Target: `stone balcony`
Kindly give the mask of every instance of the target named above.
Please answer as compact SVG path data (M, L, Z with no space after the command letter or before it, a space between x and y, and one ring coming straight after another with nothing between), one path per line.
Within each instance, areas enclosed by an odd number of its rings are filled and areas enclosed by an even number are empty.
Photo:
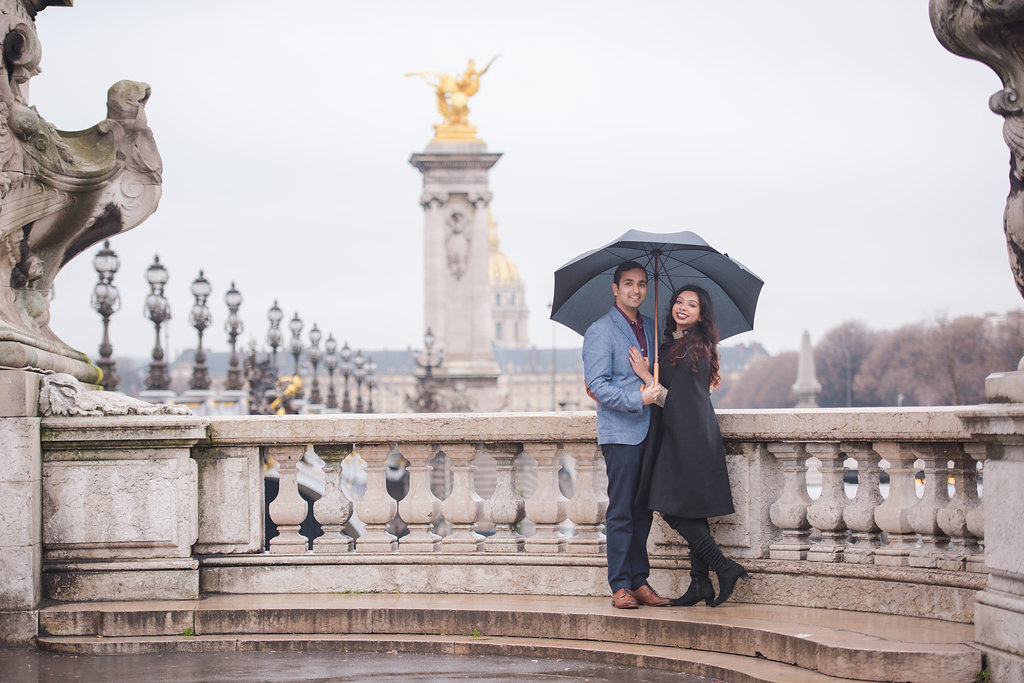
M37 604L123 600L192 600L218 594L436 593L607 596L602 528L605 506L603 462L595 442L595 415L574 413L369 416L6 418L2 424L10 437L9 477L30 505L11 511L4 572L39 592L36 606L10 599L0 606L9 624L37 633ZM1021 459L1024 407L987 405L966 408L750 411L720 411L737 513L714 521L716 535L726 553L743 561L754 579L739 586L731 602L770 606L811 607L975 625L977 646L993 661L1020 662L1022 624ZM659 519L651 535L652 585L664 594L679 594L688 584L686 548ZM299 532L309 504L300 496L297 471L310 448L324 463L324 490L312 510L324 533L311 542ZM408 463L408 494L396 501L387 490L387 464L399 455ZM353 502L343 490L343 469L365 468L365 493ZM279 472L279 492L273 501L263 500L266 465ZM265 513L279 530L264 551ZM357 539L347 535L354 514L362 531ZM10 542L22 528L28 543ZM435 467L451 477L431 477Z

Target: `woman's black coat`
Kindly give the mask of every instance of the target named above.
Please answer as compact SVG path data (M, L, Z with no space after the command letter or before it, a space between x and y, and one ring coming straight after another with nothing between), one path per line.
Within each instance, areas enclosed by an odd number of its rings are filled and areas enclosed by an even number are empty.
M664 408L652 407L651 424L644 450L638 502L643 504L646 492L646 503L650 509L666 514L689 518L704 518L732 514L734 509L720 428L710 398L710 363L705 358L699 361L695 371L690 370L691 360L683 357L674 367L670 360L662 357L660 381L668 390Z

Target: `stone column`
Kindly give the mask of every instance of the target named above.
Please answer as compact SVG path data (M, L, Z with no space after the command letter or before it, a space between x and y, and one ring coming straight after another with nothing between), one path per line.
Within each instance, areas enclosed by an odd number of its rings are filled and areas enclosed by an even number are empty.
M323 495L313 505L314 516L321 525L323 534L313 541L313 552L320 554L341 554L351 552L355 540L344 532L344 525L352 517L353 503L344 492L341 481L343 462L353 451L353 444L316 444L313 449L324 462L323 471L325 479Z
M299 494L297 478L298 473L297 464L302 458L306 450L304 445L273 445L267 447L268 456L279 464L279 483L278 494L268 507L270 519L277 525L278 535L270 539L269 549L271 553L290 554L303 554L308 548L308 539L300 533L300 525L305 520L308 509L307 503Z
M562 467L560 463L563 444L551 443L536 443L529 445L529 452L537 462L537 488L526 502L526 517L538 527L536 533L526 539L526 551L533 553L557 553L565 551L565 537L558 535L558 525L565 521L565 508L566 500L558 486L558 472Z
M847 546L844 556L845 563L870 564L874 562L874 553L880 546L881 531L875 521L875 510L883 501L880 491L880 479L879 456L871 447L870 442L844 442L839 445L847 456L856 460L858 464L858 485L854 500L848 504L844 512L844 520L851 533L851 544Z
M570 443L566 445L576 461L577 483L575 493L566 506L566 513L576 527L575 535L566 540L567 553L587 555L604 554L606 549L605 538L601 530L607 509L608 501L604 487L599 484L600 475L596 469L604 467L602 450L592 442L587 443Z
M875 510L875 522L888 535L888 545L878 548L875 553L875 564L890 566L907 566L909 553L916 545L917 536L909 517L910 510L917 504L914 464L917 457L910 444L901 442L873 442L873 449L888 463L889 485L888 495L883 503Z
M357 446L357 451L366 463L366 489L364 495L355 505L359 520L363 522L365 529L363 534L356 542L356 553L385 553L394 551L397 547L395 536L387 532L387 526L396 515L398 508L397 502L388 492L386 486L387 461L392 449L390 444L370 444Z
M979 506L978 485L976 463L965 451L963 444L957 444L951 456L954 464L951 474L954 479L954 495L951 501L937 512L936 520L938 525L950 539L948 551L936 559L938 568L953 571L959 571L972 568L968 567L968 558L978 553L979 549L978 539L970 532L968 519Z
M908 519L916 531L921 534L921 545L910 552L907 563L913 567L932 568L937 566L938 557L948 549L948 539L937 522L938 513L949 503L947 462L951 455L946 444L920 444L914 449L918 456L924 463L925 483L922 497L908 513Z
M488 552L502 552L509 553L522 552L524 548L524 537L516 531L518 523L522 521L525 515L525 504L517 489L514 474L514 460L523 450L522 444L513 442L499 442L485 445L484 450L496 460L496 483L494 492L487 502L487 506L495 526L495 533L487 538L483 549Z
M491 347L493 336L491 315L492 303L489 282L489 170L502 155L488 152L484 142L434 140L428 145L424 153L413 154L409 162L423 174L424 244L424 325L432 330L437 340L436 347L445 351L445 363L433 374L452 410L490 411L499 409L497 386L498 369Z
M770 506L770 518L773 524L782 531L783 537L769 548L770 559L795 560L805 560L811 545L809 539L811 529L807 519L807 509L813 502L808 494L806 486L806 462L808 457L805 444L786 442L772 442L767 444L767 451L780 462L783 474L783 490L777 501Z
M41 559L42 555L41 516L42 495L41 478L40 419L33 417L1 417L0 422L0 442L3 446L3 466L0 470L0 497L4 502L0 507L0 576L4 577L0 584L0 642L27 643L38 634L38 608L41 598ZM35 374L12 371L0 371L0 384L10 384L4 380L16 375L35 381ZM9 394L0 399L0 403L9 398Z
M450 494L442 503L442 511L445 518L451 526L451 533L442 539L442 552L451 553L478 552L484 540L473 532L474 526L481 515L484 503L473 491L473 465L469 464L476 452L476 447L472 444L444 444L441 448L450 461L453 475L453 485Z
M844 510L848 500L845 494L843 476L845 455L839 450L839 443L813 442L806 445L807 453L819 459L822 478L821 493L819 499L807 507L807 517L810 524L821 532L822 540L811 547L807 555L808 561L841 562L846 546L847 529L844 519Z
M433 446L425 443L401 443L402 454L410 463L408 469L410 477L408 494L398 503L400 516L408 524L409 533L399 540L398 551L404 553L428 553L440 551L441 537L431 531L431 525L438 520L441 512L441 501L431 492L430 481L432 468L428 463L434 452Z
M975 439L986 444L988 457L984 470L984 514L985 560L988 579L986 589L977 594L975 610L975 639L987 656L988 667L993 681L1021 681L1024 670L1024 522L1024 405L991 405L964 412L964 421Z

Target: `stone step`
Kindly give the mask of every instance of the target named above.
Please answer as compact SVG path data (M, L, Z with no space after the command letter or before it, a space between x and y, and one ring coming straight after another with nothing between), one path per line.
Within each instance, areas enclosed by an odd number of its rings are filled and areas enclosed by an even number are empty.
M699 674L698 665L714 655L731 663L730 675L706 674L730 680L794 680L794 672L859 680L940 682L971 680L982 667L980 652L972 647L973 626L933 620L832 610L729 603L719 607L612 609L607 598L493 595L335 594L277 594L273 595L214 595L195 600L57 604L43 609L39 613L39 647L67 652L120 652L227 647L280 648L323 647L343 643L386 650L385 643L407 643L409 647L482 647L485 642L496 655L506 646L528 655L538 647L597 653L609 664L623 657L634 663L649 655L683 672ZM751 662L784 666L790 677L775 678L767 671L759 678L739 665ZM675 652L679 659L664 659Z

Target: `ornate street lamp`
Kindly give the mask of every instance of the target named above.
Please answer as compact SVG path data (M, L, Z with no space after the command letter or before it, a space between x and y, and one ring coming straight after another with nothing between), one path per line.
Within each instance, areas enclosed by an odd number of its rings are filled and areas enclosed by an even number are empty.
M292 336L289 349L294 358L294 370L293 375L300 378L299 365L299 361L303 348L300 335L304 326L303 322L296 312L290 321L289 326ZM303 398L304 392L300 387L295 395L296 400Z
M326 405L327 409L338 409L338 404L333 381L334 373L338 366L337 349L337 343L333 336L332 332L328 337L325 343L325 353L324 362L329 374L329 384L328 397Z
M340 352L341 358L340 371L344 379L344 384L343 399L341 408L342 412L348 413L352 412L352 405L350 400L349 381L352 374L352 364L351 362L352 352L346 341Z
M377 385L377 381L376 376L377 364L371 357L367 363L367 375L365 380L368 392L368 404L366 412L369 413L374 413L373 402L373 390Z
M440 368L444 361L445 355L443 349L438 351L438 358L436 363L433 362L433 346L436 340L435 336L432 334L432 330L429 327L424 336L424 351L418 351L414 352L414 357L416 364L425 369L425 378L431 378L434 369Z
M366 374L366 359L363 355L361 350L358 350L353 360L353 373L356 383L356 404L355 413L364 413L364 407L361 390Z
M154 262L148 268L146 272L146 278L151 290L145 301L145 315L155 324L155 344L152 354L153 361L149 367L149 371L145 384L146 390L155 390L166 391L170 385L170 378L168 372L163 350L160 343L160 332L162 324L172 318L169 305L163 294L164 289L169 277L167 270L159 261L159 256L154 256Z
M236 341L244 327L238 313L242 299L242 295L236 288L233 281L225 296L225 301L229 311L228 317L225 323L225 329L227 333L231 351L225 386L225 390L243 390L243 385L236 348Z
M312 366L312 377L310 394L309 399L311 404L321 404L322 398L318 381L318 366L322 356L322 352L319 346L322 335L315 322L309 333L310 346L307 352L307 356Z
M114 277L120 266L119 258L111 248L109 240L104 242L103 247L94 257L93 264L99 276L99 281L95 286L92 298L92 307L101 315L103 322L103 337L99 348L100 358L96 363L103 373L100 384L104 389L112 391L117 389L119 381L114 362L111 358L112 348L109 339L109 317L121 307L118 291L112 282Z
M268 312L268 318L270 325L267 334L267 342L272 350L272 365L275 375L279 374L277 362L277 351L282 343L282 334L279 326L283 318L283 313L275 300L273 305Z
M206 364L206 354L202 346L203 332L212 323L212 316L206 303L213 288L200 269L198 277L191 284L191 289L195 302L190 312L190 323L197 332L198 336L198 342L194 359L193 374L189 385L192 390L210 390L211 382Z

